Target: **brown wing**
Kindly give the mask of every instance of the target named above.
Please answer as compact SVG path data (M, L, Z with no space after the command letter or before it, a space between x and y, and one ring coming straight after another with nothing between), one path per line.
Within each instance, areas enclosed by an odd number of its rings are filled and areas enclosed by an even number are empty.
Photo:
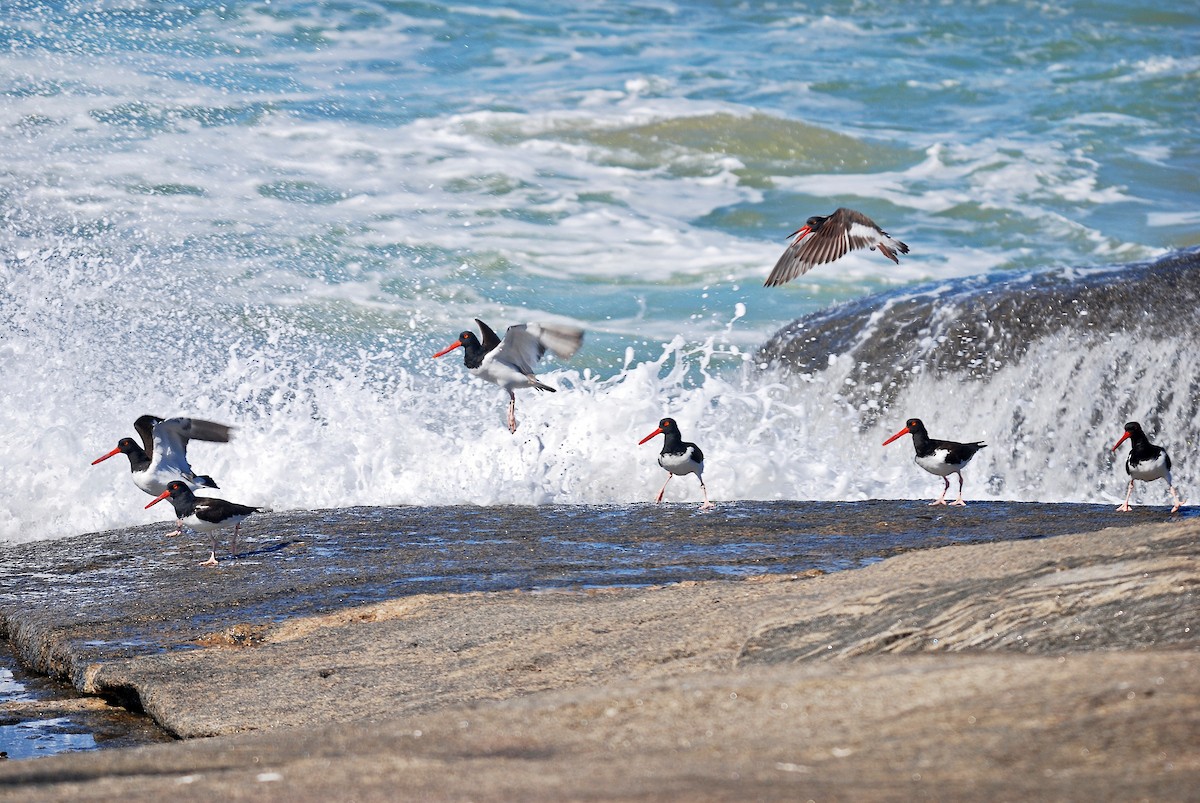
M849 251L864 248L880 248L881 252L894 262L899 262L889 249L893 248L903 253L908 253L908 247L884 232L867 216L855 210L841 207L825 219L818 229L794 241L779 259L766 282L766 286L777 286L807 272L817 265L833 262L845 256Z
M844 226L833 225L836 212L822 228L792 242L777 262L766 282L765 286L775 286L783 284L807 272L817 265L833 262L848 253L852 246Z

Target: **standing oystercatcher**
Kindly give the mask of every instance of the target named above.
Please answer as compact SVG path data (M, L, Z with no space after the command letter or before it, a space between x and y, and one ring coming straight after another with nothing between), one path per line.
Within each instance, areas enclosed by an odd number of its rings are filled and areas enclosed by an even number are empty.
M1132 509L1129 503L1134 487L1134 480L1151 481L1165 477L1169 492L1174 502L1171 512L1177 512L1181 506L1182 502L1174 486L1170 471L1171 461L1165 448L1151 443L1145 434L1139 422L1129 422L1124 425L1124 433L1112 448L1113 453L1127 439L1131 440L1131 449L1126 462L1126 470L1130 478L1125 502L1115 510L1120 511L1128 511Z
M235 526L231 554L236 559L237 541L241 521L261 508L232 503L216 497L196 497L186 483L176 480L169 482L165 490L144 507L148 508L169 497L179 519L195 530L210 533L212 548L209 559L199 565L218 565L215 553L217 542L216 531L231 525Z
M675 419L665 418L660 421L657 429L638 442L640 446L661 433L664 437L663 446L658 458L658 464L668 472L667 479L656 498L656 502L661 502L667 486L672 477L678 475L695 474L700 482L704 500L701 509L706 510L713 507L707 496L707 491L702 475L704 468L704 456L701 450L696 444L684 441Z
M905 427L882 443L884 447L906 434L911 434L915 450L914 462L929 473L942 477L945 484L941 496L930 505L946 505L945 496L950 486L949 474L958 474L959 482L958 498L949 505L966 506L962 496L963 480L961 470L974 456L979 450L987 446L983 442L965 443L934 439L930 438L922 421L914 418L907 421Z
M907 254L910 248L904 243L890 236L868 217L857 211L842 207L827 216L813 216L800 228L788 237L796 237L777 262L765 283L765 287L781 285L807 272L818 265L836 261L852 250L868 247L879 252L895 263L899 262L896 252Z
M95 465L121 452L128 457L134 484L149 495L160 495L172 480L182 480L191 489L199 487L219 488L214 480L206 475L197 475L190 466L186 453L188 441L193 439L214 442L229 442L232 427L201 419L181 417L166 419L151 415L142 415L133 424L142 442L141 447L131 438L122 438L113 450L91 462ZM181 522L173 536L183 532Z
M436 359L461 346L464 350L464 364L472 375L493 383L507 391L510 398L507 415L509 432L515 433L517 425L515 414L515 388L532 388L542 391L556 392L554 388L538 381L532 368L548 350L564 360L572 357L581 345L584 333L581 329L557 324L531 323L508 326L503 342L489 326L477 318L483 342L472 331L463 331L454 343L433 355Z

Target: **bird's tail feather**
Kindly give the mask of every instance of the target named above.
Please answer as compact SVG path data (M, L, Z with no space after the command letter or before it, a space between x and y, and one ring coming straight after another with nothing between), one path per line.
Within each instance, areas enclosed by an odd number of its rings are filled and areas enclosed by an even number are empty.
M898 258L893 251L883 244L881 243L877 245L877 250L884 256L895 263L899 264Z

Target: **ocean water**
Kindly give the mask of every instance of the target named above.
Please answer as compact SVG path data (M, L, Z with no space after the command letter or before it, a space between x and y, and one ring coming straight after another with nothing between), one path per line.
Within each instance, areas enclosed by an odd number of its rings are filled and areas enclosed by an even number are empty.
M1187 496L1188 465L1200 465L1196 441L1172 442L1170 427L1197 432L1187 380L1170 399L1124 387L1103 441L1088 386L1063 389L1046 370L1061 348L959 398L954 376L924 376L867 428L836 396L844 369L805 381L758 366L753 352L793 318L869 294L981 274L1129 263L1200 243L1200 9L1146 2L988 3L472 3L92 0L13 2L0 20L0 403L0 541L28 541L171 518L132 485L123 459L92 466L144 413L206 417L238 428L231 445L192 443L192 465L216 478L226 499L284 510L363 505L626 503L651 499L663 479L652 445L636 445L667 414L707 453L706 480L713 500L924 498L941 484L913 466L908 445L878 446L911 415L922 415L935 436L995 443L967 471L967 497L1108 503L1125 495L1121 463L1104 457L1129 417L1158 416ZM542 366L557 394L518 393L516 436L504 428L504 392L468 377L457 354L430 359L478 316L495 328L536 319L572 322L588 332L576 358ZM913 248L897 267L874 253L857 253L779 289L761 285L794 228L843 204L862 210ZM1028 422L1053 427L1056 449L1022 456L1017 477L999 424L1017 404ZM1181 367L1138 342L1124 345L1146 372L1175 379ZM697 484L691 476L671 482L669 500L696 500ZM1166 489L1150 486L1137 498L1163 503Z

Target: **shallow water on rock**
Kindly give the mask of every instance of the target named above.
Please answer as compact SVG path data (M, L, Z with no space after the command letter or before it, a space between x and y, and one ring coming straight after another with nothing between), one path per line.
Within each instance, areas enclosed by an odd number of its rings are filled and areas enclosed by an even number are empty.
M42 757L64 752L84 751L110 747L121 747L170 740L168 736L144 716L132 713L118 706L106 706L101 702L81 695L69 686L42 676L30 674L20 668L5 642L0 642L0 761Z

